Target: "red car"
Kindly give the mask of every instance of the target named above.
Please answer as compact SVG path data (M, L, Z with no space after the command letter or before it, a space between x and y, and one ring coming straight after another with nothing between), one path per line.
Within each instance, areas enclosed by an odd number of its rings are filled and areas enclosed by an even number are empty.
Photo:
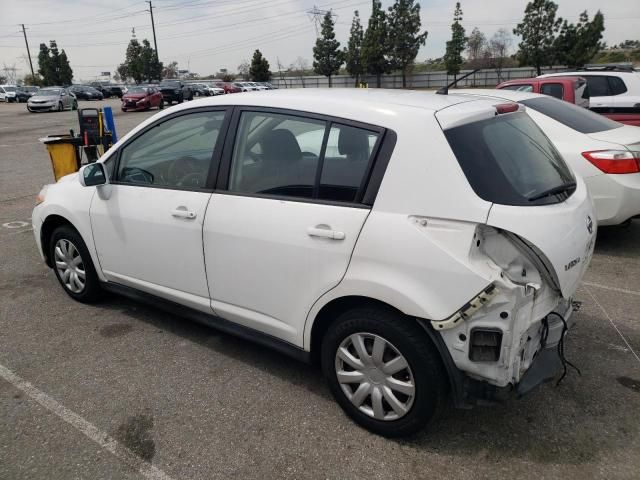
M582 77L569 76L565 77L533 78L512 80L501 83L495 88L537 93L549 95L585 108L589 108L589 94L586 80Z
M146 86L134 86L129 88L127 92L122 97L122 104L121 108L123 112L130 110L148 110L155 107L162 110L164 107L164 102L162 94L156 87Z
M523 91L549 95L585 108L589 108L589 92L587 83L585 77L573 76L550 76L552 77L533 78L512 80L501 83L495 88ZM629 125L636 126L640 126L640 114L636 113L618 113L596 112L612 120Z
M214 86L221 88L223 88L225 92L225 94L232 93L239 93L243 90L242 89L234 85L230 82L225 82L219 81L221 82L216 82L215 81Z

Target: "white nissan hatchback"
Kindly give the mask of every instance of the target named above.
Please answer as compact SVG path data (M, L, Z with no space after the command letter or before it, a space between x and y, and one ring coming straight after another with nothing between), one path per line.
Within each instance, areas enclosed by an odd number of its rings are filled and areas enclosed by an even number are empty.
M41 191L32 217L37 245L67 294L79 301L94 301L102 289L141 299L307 361L319 361L337 402L356 422L386 437L410 434L426 426L450 396L459 407L525 393L559 373L565 365L563 343L573 309L572 297L592 257L596 232L592 203L582 180L574 176L552 144L519 104L401 91L319 90L266 91L254 95L214 97L164 110L135 128L102 158Z

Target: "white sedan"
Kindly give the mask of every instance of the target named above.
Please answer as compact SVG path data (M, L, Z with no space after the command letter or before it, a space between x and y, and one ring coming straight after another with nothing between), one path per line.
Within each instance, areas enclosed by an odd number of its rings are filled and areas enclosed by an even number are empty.
M583 181L574 175L545 135L517 103L374 89L297 89L203 99L164 110L137 126L100 159L41 191L31 218L40 253L68 296L87 303L106 290L137 298L273 348L301 360L320 363L336 401L358 424L384 436L410 435L430 423L451 395L454 405L464 407L512 394L522 395L563 370L562 342L573 319L571 300L591 260L595 238L592 203Z
M527 105L529 114L551 140L575 172L585 180L595 204L598 224L602 226L622 224L640 215L640 128L619 123L585 109L545 95L518 91L479 89L450 90L450 94L514 101Z

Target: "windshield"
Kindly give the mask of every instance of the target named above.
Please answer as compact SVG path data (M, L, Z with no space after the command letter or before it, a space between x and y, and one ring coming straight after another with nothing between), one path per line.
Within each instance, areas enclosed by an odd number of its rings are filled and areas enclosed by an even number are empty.
M12 92L16 91L16 87L10 86L6 86L4 87L3 87L6 92Z
M129 88L127 93L147 93L147 89L142 87L133 87Z
M539 194L576 182L573 175L556 149L540 129L525 112L499 115L492 118L463 125L446 130L445 135L470 184L477 195L487 201L505 205L516 205L525 206L558 203L562 193L567 198L567 191L559 191L557 195L547 195L536 199Z
M37 92L36 92L34 96L56 96L60 94L60 89L44 89Z
M615 129L623 126L623 124L616 122L582 107L579 107L567 102L553 98L541 97L520 101L524 105L545 115L579 132L587 134Z
M181 84L177 81L162 81L160 85L163 86L168 86L177 87Z

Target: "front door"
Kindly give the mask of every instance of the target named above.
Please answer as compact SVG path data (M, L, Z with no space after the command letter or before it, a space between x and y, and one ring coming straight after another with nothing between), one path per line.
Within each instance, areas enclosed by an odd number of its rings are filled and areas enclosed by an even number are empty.
M340 282L346 271L358 236L371 209L360 201L381 131L348 125L304 114L243 110L232 126L236 137L226 147L217 191L213 195L208 208L203 232L206 267L213 309L219 316L301 346L306 316L315 301Z
M226 111L197 111L184 113L161 120L121 147L110 185L104 191L111 189L110 195L94 195L90 211L93 234L101 269L108 280L149 292L210 313L210 303L205 272L202 242L202 226L211 194L207 184L211 168L218 155L217 146Z

